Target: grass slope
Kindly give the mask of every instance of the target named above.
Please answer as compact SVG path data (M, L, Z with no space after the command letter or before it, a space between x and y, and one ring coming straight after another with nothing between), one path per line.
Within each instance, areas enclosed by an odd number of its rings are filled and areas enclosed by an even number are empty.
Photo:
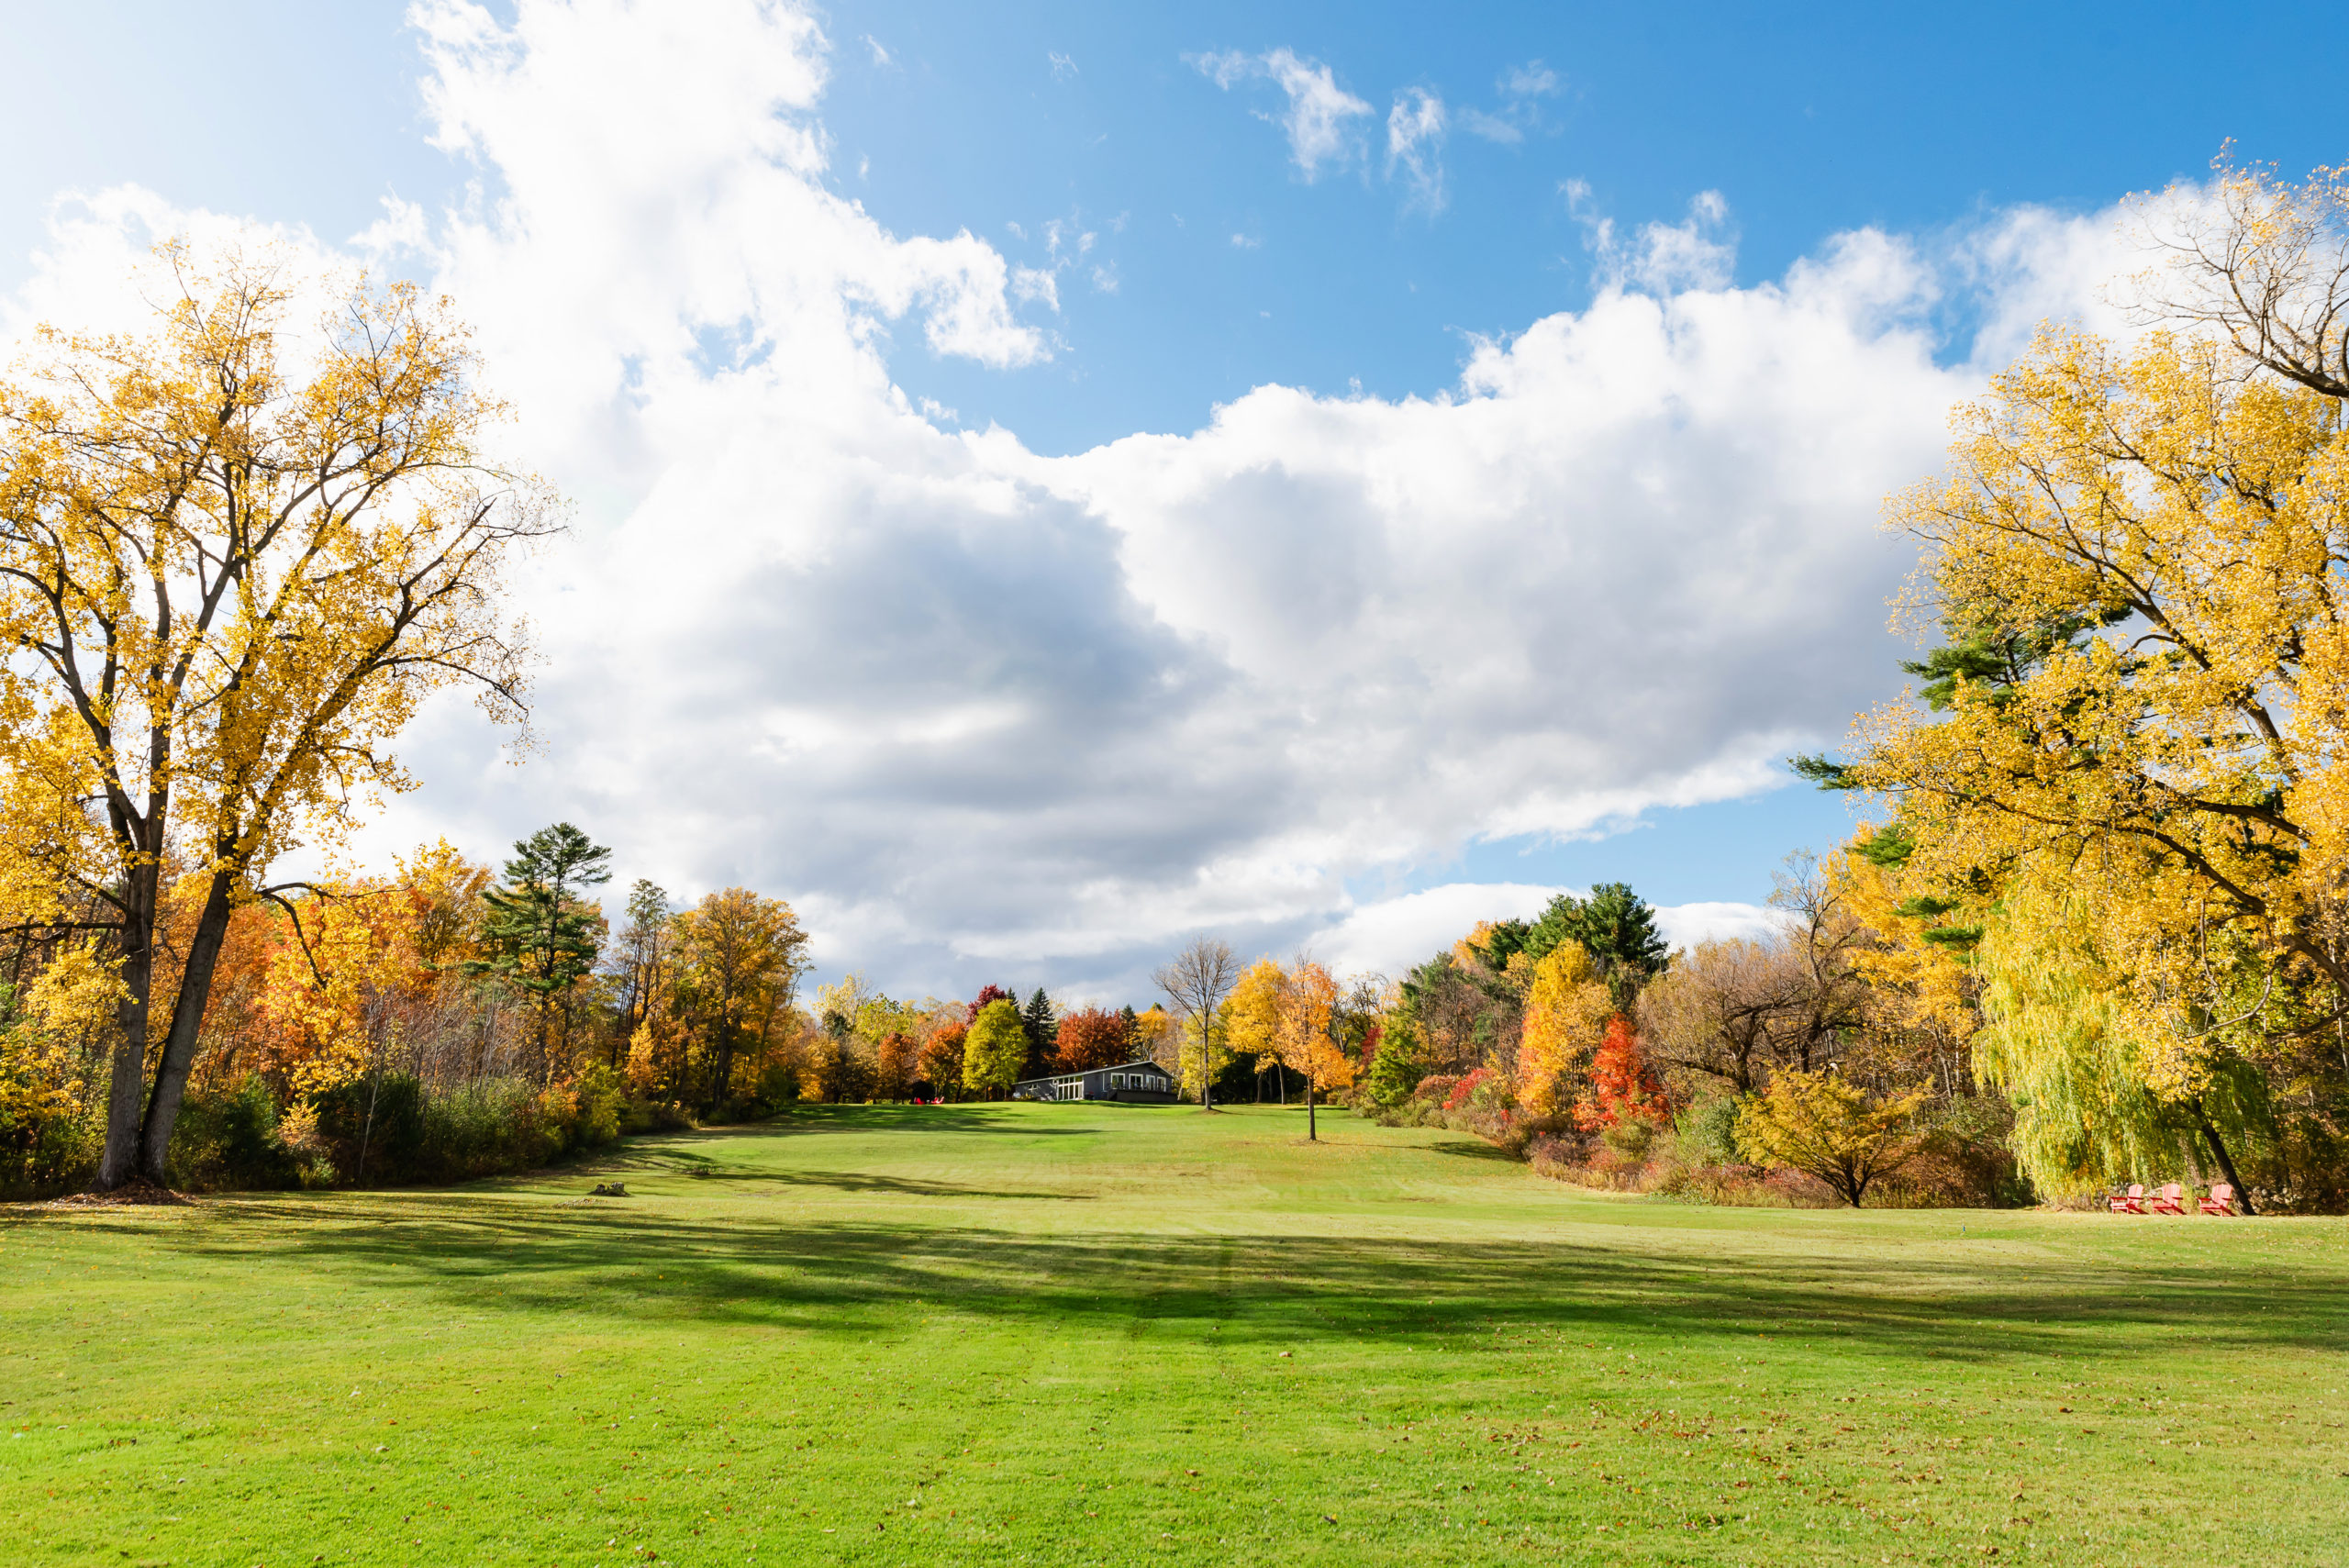
M2321 1562L2349 1551L2349 1228L2334 1220L2164 1220L2008 1213L1713 1211L1597 1195L1543 1182L1465 1139L1329 1117L1310 1147L1298 1112L1010 1106L815 1110L764 1128L640 1140L593 1169L437 1192L220 1197L190 1210L0 1210L0 1532L11 1563L646 1563ZM583 1200L592 1173L625 1178L627 1200Z

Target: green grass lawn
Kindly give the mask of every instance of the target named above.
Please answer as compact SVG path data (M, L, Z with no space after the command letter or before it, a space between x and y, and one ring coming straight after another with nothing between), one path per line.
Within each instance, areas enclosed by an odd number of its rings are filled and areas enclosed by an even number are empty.
M1542 1181L1470 1140L1326 1116L1314 1147L1297 1111L1008 1106L821 1109L754 1129L640 1140L596 1165L451 1191L211 1197L185 1210L0 1209L0 1559L11 1563L383 1564L1854 1562L2281 1563L2349 1562L2349 1226L2339 1220L2185 1220L1972 1211L1831 1213L1709 1209L1596 1195ZM596 1176L625 1179L628 1199L584 1199Z

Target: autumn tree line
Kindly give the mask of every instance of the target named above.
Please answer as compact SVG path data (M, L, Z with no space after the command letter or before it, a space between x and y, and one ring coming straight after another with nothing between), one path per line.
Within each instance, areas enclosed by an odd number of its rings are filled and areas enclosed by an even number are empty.
M617 931L601 905L613 851L561 822L520 840L500 867L471 861L442 840L398 862L389 875L284 890L234 906L219 942L163 1179L178 1187L308 1185L453 1178L532 1165L633 1129L769 1116L803 1103L1002 1099L1021 1079L1178 1054L1165 1010L1062 1006L1036 988L1026 1001L996 985L968 1000L894 1000L852 973L804 997L807 937L788 903L736 886L680 902L648 879L633 883ZM37 1194L87 1182L104 1158L108 1083L124 985L106 940L67 927L12 932L0 1008L0 1191ZM156 989L170 997L187 984L184 955L203 915L200 879L171 878L158 905Z

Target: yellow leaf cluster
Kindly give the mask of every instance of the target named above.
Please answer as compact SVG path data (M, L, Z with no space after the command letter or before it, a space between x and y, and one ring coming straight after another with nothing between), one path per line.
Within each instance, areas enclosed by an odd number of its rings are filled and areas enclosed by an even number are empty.
M1253 1059L1259 1073L1279 1057L1285 995L1290 977L1277 962L1268 957L1260 959L1241 974L1224 1008L1224 1038L1230 1053Z
M1598 976L1587 951L1577 941L1562 942L1532 966L1518 1052L1517 1090L1518 1101L1535 1116L1559 1115L1571 1098L1580 1069L1586 1067L1614 1009L1611 994L1604 980Z
M363 1075L375 1058L378 1044L368 1016L370 1002L406 977L400 952L377 921L376 895L332 894L308 900L299 917L306 927L291 930L269 960L257 1011L269 1029L270 1051L262 1065L284 1077L296 1097L314 1096Z
M2349 994L2343 900L2349 879L2349 628L2338 595L2349 552L2349 443L2340 401L2244 369L2222 344L2156 332L2126 350L2090 336L2051 329L1960 418L1948 477L1895 498L1890 521L1921 539L1928 556L1911 607L1935 616L1947 634L2007 651L2003 673L1956 680L1939 716L1899 704L1865 720L1856 781L1895 798L1916 849L1900 883L1960 897L1975 924L2026 885L2087 911L2117 1030L2137 1040L2146 1083L2165 1098L2192 1099L2207 1084L2213 1056L2236 1047L2218 1026L2267 977L2266 999L2322 1014ZM1944 1009L1954 987L1912 943L1870 959L1929 1010ZM1847 895L1878 904L1887 891L1846 868Z
M1964 1039L1976 1029L1974 975L1951 948L1926 940L1925 932L1937 927L1932 917L1901 911L1916 881L1894 869L1872 863L1855 846L1873 836L1873 828L1865 825L1854 842L1828 860L1825 869L1831 889L1851 918L1875 934L1878 940L1852 947L1849 962L1869 986L1873 1002L1892 1011L1889 1021L1901 1028Z

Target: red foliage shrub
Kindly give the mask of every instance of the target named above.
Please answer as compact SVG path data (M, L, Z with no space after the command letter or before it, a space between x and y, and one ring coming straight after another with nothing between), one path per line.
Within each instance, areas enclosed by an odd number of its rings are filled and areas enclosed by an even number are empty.
M1497 1076L1489 1067L1480 1066L1456 1081L1443 1102L1445 1111L1457 1111L1469 1103L1477 1091L1494 1084Z
M1435 1074L1422 1079L1413 1093L1412 1098L1417 1101L1439 1105L1444 1104L1462 1079L1457 1075Z
M1629 1118L1662 1125L1669 1120L1669 1103L1645 1063L1629 1021L1620 1014L1610 1021L1591 1068L1589 1089L1574 1107L1575 1120L1586 1130L1598 1130Z

